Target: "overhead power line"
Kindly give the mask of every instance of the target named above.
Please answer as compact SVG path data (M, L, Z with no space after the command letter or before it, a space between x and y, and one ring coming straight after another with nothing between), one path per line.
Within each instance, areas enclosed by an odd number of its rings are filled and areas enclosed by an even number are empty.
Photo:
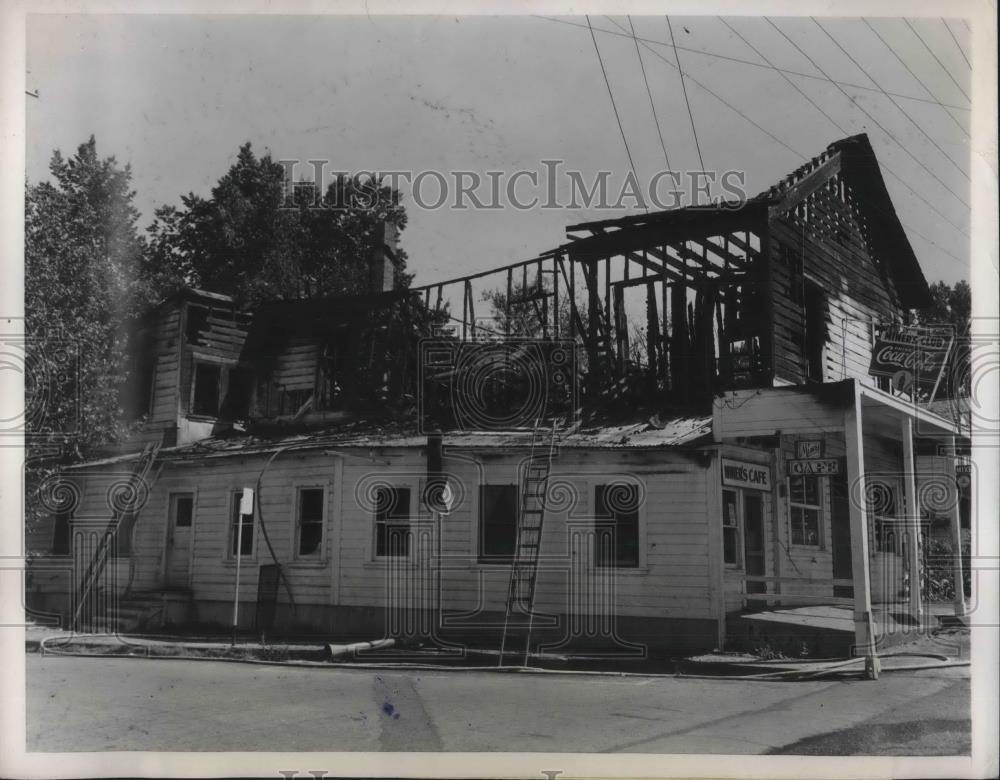
M948 224L965 235L969 235L963 228L952 220L884 163L880 163L880 167L890 176L896 180ZM808 102L836 128L842 136L847 136L851 133L846 129L788 76L782 73L783 78ZM765 55L726 21L720 17L721 22L728 28L759 57L766 62L770 61Z
M595 50L606 85L607 90L616 120L618 125L629 162L634 182L638 185L638 179L634 163L615 101L610 83L595 35L590 21L589 14L586 17L588 27L590 31ZM643 207L648 213L648 209L643 201Z
M800 159L805 160L811 159L806 154L794 148L762 126L688 73L687 78L739 116ZM957 230L967 236L967 232L941 212L915 189L881 162L880 167L895 179L943 220ZM960 263L967 264L969 259L960 257L941 246L900 219L901 224L914 235ZM655 56L672 68L677 67L671 61L640 39L643 46ZM840 127L835 121L831 120L843 135L848 135L847 131ZM614 20L608 19L614 24L623 30Z
M948 76L965 98L971 102L971 98L969 96L947 68L938 57L937 55L924 39L908 20L904 18L904 22L918 39L924 47L931 55L941 68Z
M702 172L706 170L699 142L697 130L686 87L685 80L685 75L681 67L679 56L675 41L669 16L665 16L674 50L677 68L684 98L687 109L700 165Z
M970 70L972 66L964 50L945 19L942 18L941 20L951 37Z
M930 89L925 83L910 67L877 30L867 19L861 19L864 23L907 71L920 85L929 96L937 101L936 97ZM963 133L968 139L970 136L968 130L963 126L945 104L939 103L942 109L953 122Z
M881 92L874 88L854 83L834 80L829 77L792 70L717 53L678 45L677 50L764 69L776 70L789 75L836 84L853 89L869 92ZM896 98L931 104L943 105L944 107L967 112L972 110L968 107L944 103L931 95L930 99L893 92L891 94ZM609 20L619 28L620 32L599 27L590 27L594 31L607 35L630 38L632 34L608 16ZM588 30L588 25L569 20L539 15L535 17L540 19ZM645 45L648 50L653 51L649 45L667 48L674 48L667 42L638 36L637 40Z
M854 65L877 87L882 91L904 116L938 151L946 160L968 180L970 180L969 176L938 143L935 139L928 134L896 100L889 95L871 75L815 17L811 17L813 21Z
M660 144L663 152L667 170L671 170L672 168L660 125L642 57L638 39L636 39L634 27L632 23L631 16L627 16L629 24L636 50L642 75L650 105Z
M869 112L862 106L842 88L837 86L844 96L863 113L888 137L915 162L960 202L968 208L969 204L930 169L889 131ZM808 53L807 53L775 24L770 18L764 16L765 20L821 73L826 73Z

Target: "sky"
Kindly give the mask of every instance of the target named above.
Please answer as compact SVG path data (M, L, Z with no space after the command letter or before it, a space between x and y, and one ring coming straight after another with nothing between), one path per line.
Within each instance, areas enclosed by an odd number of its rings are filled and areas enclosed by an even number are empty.
M844 135L868 132L894 204L929 281L968 279L970 31L962 20L801 18L670 17L590 17L578 17L37 15L28 17L27 88L39 96L27 99L27 179L44 180L53 149L69 154L93 133L100 154L131 165L142 227L151 223L154 209L189 192L207 196L245 141L278 159L329 160L328 170L460 171L533 171L544 181L543 160L559 160L589 183L599 170L610 171L611 193L617 193L631 167L642 186L666 166L664 148L674 170L740 171L749 195L761 191ZM566 241L565 228L573 223L643 212L627 199L626 208L490 209L419 208L403 183L409 223L401 238L418 286L526 259ZM436 200L436 179L425 180L424 200ZM569 179L557 178L559 199L568 200ZM686 100L676 65L685 73Z

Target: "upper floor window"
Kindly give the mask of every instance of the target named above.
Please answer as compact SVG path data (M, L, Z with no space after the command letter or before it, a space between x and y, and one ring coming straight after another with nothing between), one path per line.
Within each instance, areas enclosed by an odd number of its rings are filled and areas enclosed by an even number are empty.
M195 362L194 383L192 391L192 413L197 415L217 417L219 413L222 388L222 366L215 364Z
M824 380L823 352L827 339L826 308L825 296L822 289L814 283L806 281L803 306L805 318L805 341L804 346L806 362L806 375L809 380L819 382Z

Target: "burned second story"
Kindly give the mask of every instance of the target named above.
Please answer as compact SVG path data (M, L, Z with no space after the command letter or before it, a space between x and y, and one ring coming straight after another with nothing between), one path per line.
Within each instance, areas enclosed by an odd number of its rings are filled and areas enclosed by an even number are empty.
M708 413L714 396L730 390L832 382L867 377L877 333L930 303L927 283L892 205L866 136L842 139L761 194L740 203L697 206L570 226L566 243L526 261L420 287L393 288L390 244L385 242L370 262L372 282L365 294L267 303L242 312L225 296L187 289L152 311L139 332L141 385L151 391L139 404L149 415L135 443L160 438L165 444L184 443L231 430L322 426L355 416L411 418L470 397L483 404L479 411L503 414L542 386L557 408L534 409L528 417L577 414L598 416L617 410L637 414ZM539 378L517 375L526 362L539 363ZM443 426L465 423L449 410L438 421Z

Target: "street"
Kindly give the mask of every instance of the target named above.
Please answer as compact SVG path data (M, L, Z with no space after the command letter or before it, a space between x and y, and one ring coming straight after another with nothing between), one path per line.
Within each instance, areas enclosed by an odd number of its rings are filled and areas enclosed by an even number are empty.
M27 655L27 750L32 751L490 751L762 754L766 753L955 755L969 752L969 684L967 667L883 675L878 681L767 682L446 671L312 669L216 662Z

